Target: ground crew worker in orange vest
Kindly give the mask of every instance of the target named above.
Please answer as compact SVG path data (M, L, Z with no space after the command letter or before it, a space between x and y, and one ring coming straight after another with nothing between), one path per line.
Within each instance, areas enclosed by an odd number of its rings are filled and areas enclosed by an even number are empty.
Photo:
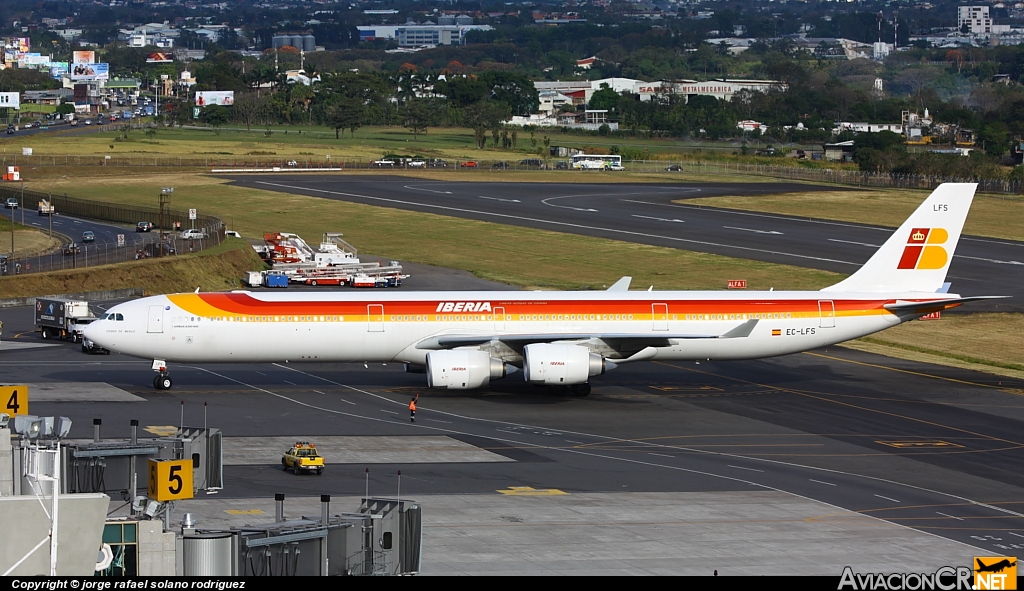
M415 422L416 406L416 401L418 396L412 399L409 404L409 408L411 417L411 422Z

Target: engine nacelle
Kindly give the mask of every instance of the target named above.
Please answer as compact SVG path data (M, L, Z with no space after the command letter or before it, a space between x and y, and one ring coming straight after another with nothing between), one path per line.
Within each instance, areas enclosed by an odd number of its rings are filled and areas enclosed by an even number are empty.
M531 344L524 347L524 361L523 370L526 381L536 384L553 385L569 385L587 383L590 377L603 374L609 367L604 358L584 347L571 344Z
M458 390L478 388L486 386L491 379L497 379L505 376L507 372L506 364L499 359L491 357L487 352L476 350L446 350L428 352L426 368L428 387Z

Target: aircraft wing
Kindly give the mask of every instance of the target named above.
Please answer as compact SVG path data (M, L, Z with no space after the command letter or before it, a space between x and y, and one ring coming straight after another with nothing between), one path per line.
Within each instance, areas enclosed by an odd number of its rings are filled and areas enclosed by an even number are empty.
M536 343L547 343L561 341L600 341L617 344L616 349L622 348L639 350L648 347L669 347L674 345L675 340L733 338L741 338L749 336L753 329L759 321L753 318L724 333L716 334L677 333L654 334L650 333L641 334L621 333L551 333L529 334L478 334L470 335L448 334L431 337L420 342L415 347L419 349L438 350L498 343L504 344L515 350L519 350L526 345Z
M974 296L970 297L955 298L917 302L898 300L895 303L883 305L885 309L896 314L923 314L940 311L958 306L965 303L976 301L992 299L1001 299L1011 296Z

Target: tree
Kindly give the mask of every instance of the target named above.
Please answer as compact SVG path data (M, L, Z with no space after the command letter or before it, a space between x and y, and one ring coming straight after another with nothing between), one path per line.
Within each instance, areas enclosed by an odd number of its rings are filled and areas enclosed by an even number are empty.
M487 132L491 131L495 138L495 145L503 122L509 119L512 111L507 105L485 100L469 106L463 112L464 121L474 130L474 135L478 148L485 148Z
M312 111L311 107L316 98L316 94L311 86L306 86L300 83L295 83L289 90L291 104L297 106L307 113L307 123L311 126Z
M484 73L481 78L490 92L490 96L494 101L503 103L509 107L512 114L525 115L536 111L539 105L539 94L530 78L525 74L517 72L499 71L492 71Z
M609 87L607 83L602 83L601 88L593 93L589 105L591 109L602 110L615 111L620 97L617 93Z
M216 105L211 105L203 108L200 113L199 118L200 121L209 125L214 128L218 128L227 122L229 113L227 107Z
M986 153L992 156L1000 156L1007 151L1009 144L1009 133L1008 126L999 120L985 125L980 131L976 143L982 145Z
M418 137L419 133L426 133L429 124L432 118L431 110L428 104L423 99L411 99L404 105L403 112L404 126L414 133L414 141L418 141Z
M332 106L328 111L328 118L331 126L335 129L336 135L336 139L339 139L339 131L345 129L349 129L353 138L354 136L354 131L361 126L365 115L366 108L364 104L360 99L351 97L340 97Z
M247 131L251 131L252 125L257 123L265 117L269 109L269 105L268 101L265 97L261 97L251 94L240 94L235 100L233 108L235 118L246 125Z

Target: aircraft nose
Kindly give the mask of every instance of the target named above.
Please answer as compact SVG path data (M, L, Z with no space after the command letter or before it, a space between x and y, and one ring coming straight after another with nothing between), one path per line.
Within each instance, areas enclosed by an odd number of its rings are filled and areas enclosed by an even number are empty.
M101 332L97 326L96 321L86 326L83 330L83 336L91 341L95 342L99 342L97 338Z

